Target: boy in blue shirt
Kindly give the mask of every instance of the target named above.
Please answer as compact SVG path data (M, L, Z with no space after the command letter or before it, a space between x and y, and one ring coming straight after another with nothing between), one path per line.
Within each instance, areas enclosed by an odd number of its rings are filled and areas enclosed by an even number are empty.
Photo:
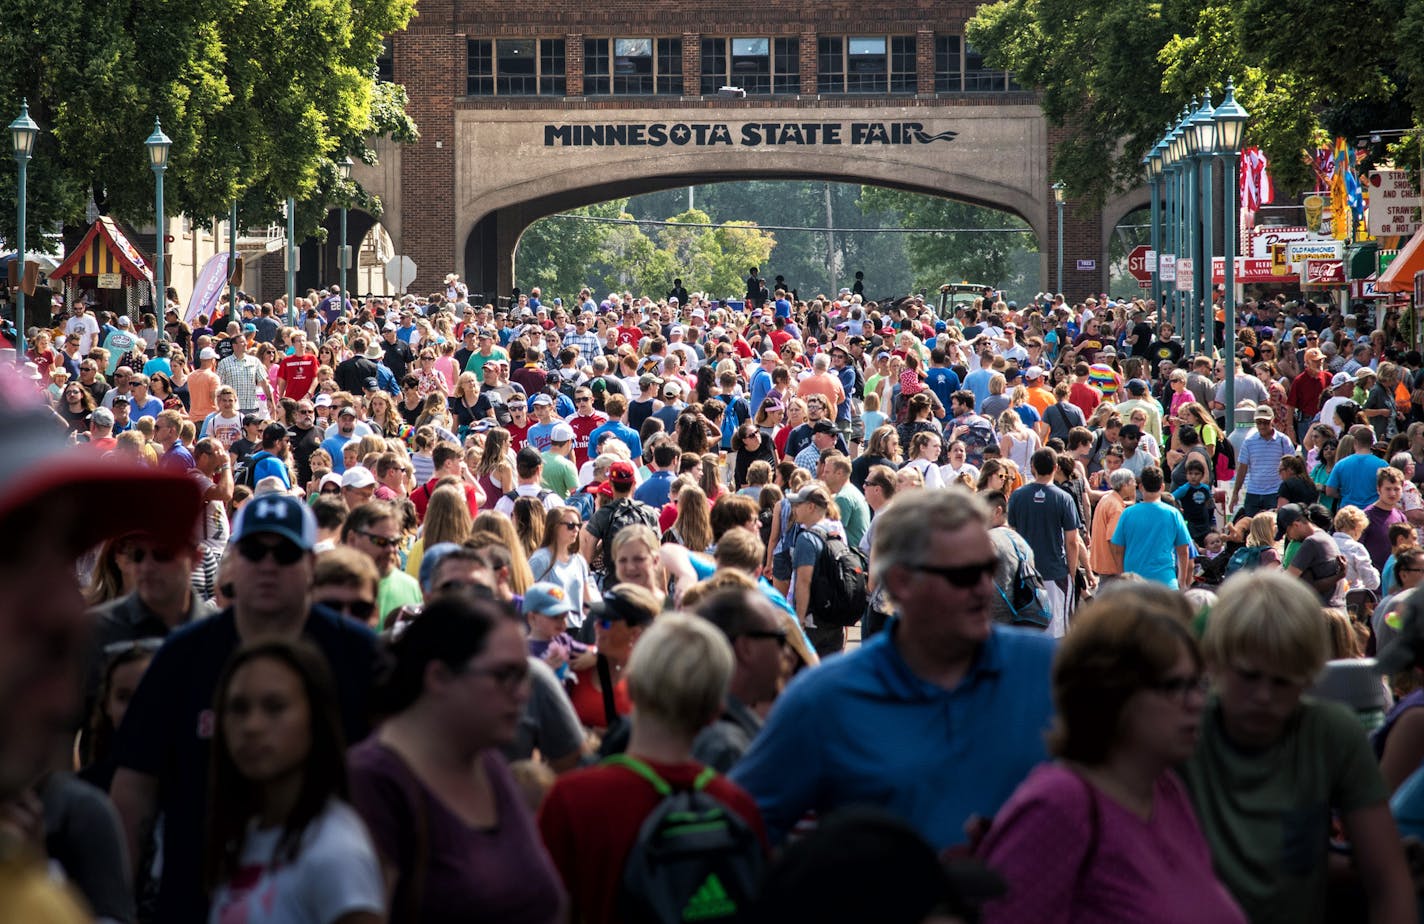
M1207 534L1215 528L1215 503L1212 488L1204 482L1206 474L1205 464L1199 457L1191 457L1185 467L1188 482L1172 492L1187 523L1189 535L1195 544L1202 546Z

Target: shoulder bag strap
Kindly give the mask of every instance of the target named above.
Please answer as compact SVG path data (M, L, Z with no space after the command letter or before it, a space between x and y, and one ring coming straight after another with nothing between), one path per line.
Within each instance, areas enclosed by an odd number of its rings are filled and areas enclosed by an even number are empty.
M616 708L610 667L606 656L599 654L596 660L597 671L601 686L606 725L610 729L619 717Z

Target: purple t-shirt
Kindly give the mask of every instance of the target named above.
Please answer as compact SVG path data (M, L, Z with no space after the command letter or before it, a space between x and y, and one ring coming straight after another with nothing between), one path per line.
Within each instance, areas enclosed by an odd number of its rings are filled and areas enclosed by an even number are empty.
M1363 510L1369 522L1359 540L1369 553L1372 564L1382 572L1391 552L1388 534L1390 526L1396 523L1406 523L1406 517L1399 506L1387 511L1376 504L1372 504Z
M1152 818L1146 822L1059 763L1041 765L1033 770L995 817L994 824L978 851L980 858L1004 877L1010 890L1005 898L985 905L984 921L1045 924L1151 921L1155 924L1246 924L1246 917L1213 872L1209 849L1184 786L1174 772L1164 772L1157 780Z
M428 789L396 752L379 742L374 734L348 751L351 800L366 824L384 865L397 867L399 876L389 919L392 924L478 922L506 924L551 924L565 920L567 894L502 757L491 749L481 757L496 800L498 822L492 829L473 829ZM411 917L410 888L419 889L419 910ZM424 858L423 876L414 868Z

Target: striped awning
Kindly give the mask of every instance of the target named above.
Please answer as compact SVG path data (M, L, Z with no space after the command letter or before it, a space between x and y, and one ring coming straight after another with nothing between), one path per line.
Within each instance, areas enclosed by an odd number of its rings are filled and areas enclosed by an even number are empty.
M80 244L69 253L61 264L50 275L51 279L109 274L121 274L131 282L153 282L152 272L145 259L111 218L102 215L91 227Z

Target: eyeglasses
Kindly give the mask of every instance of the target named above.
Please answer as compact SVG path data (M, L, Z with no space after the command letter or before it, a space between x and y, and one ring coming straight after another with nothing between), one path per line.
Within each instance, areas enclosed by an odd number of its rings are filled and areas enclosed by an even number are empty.
M385 549L397 546L401 541L399 537L389 537L358 529L353 531L364 537L378 548Z
M575 399L576 403L592 403L592 396L577 396Z
M766 639L773 640L777 642L778 647L784 647L788 640L787 632L780 630L749 630L740 634L740 637L756 639Z
M240 556L252 563L262 563L270 554L280 566L288 566L297 562L306 554L296 543L284 539L274 544L269 544L254 536L239 540L236 547Z
M356 600L350 601L323 601L319 604L338 612L347 615L360 622L367 622L375 611L376 605L374 601Z
M339 495L342 493L342 489L338 486L333 485L330 485L323 487L319 490L319 494L324 495Z
M176 558L176 552L171 549L146 549L142 547L124 549L121 554L135 564L142 564L146 558L151 558L154 562L162 564L170 563Z
M469 581L457 579L451 579L436 586L435 591L439 593L462 592L469 593L477 597L493 599L493 590L486 585Z
M1205 697L1210 685L1208 679L1201 675L1171 677L1150 685L1149 688L1169 698L1183 702L1194 692Z
M80 368L82 372L97 372L97 366L81 366Z
M944 567L921 565L909 566L911 570L938 576L957 588L966 589L976 587L985 576L993 576L998 566L998 559L994 558L981 562L962 566Z
M492 679L501 690L507 693L516 693L529 681L530 672L527 661L490 668L466 667L461 673L472 676L486 676Z
M151 653L156 652L162 645L165 639L156 637L142 638L115 642L107 644L103 647L103 654L110 658L132 652Z

